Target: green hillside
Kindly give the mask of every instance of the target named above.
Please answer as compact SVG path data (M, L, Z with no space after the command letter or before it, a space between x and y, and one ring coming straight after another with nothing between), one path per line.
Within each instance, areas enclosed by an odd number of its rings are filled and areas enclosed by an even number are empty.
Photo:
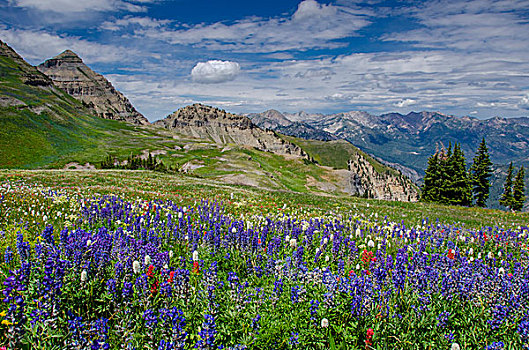
M346 140L321 141L319 140L310 140L289 136L282 136L287 140L298 145L311 157L320 164L338 169L347 169L347 163L351 158L353 156L359 154L366 158L371 165L380 173L390 173L396 176L400 175L397 170L382 164L369 155L359 149Z
M99 155L112 148L116 141L120 140L129 133L134 131L134 127L124 123L101 119L92 115L76 100L62 91L54 87L49 79L27 63L2 43L2 55L0 55L0 96L1 100L0 111L0 168L30 168L59 166L74 158L80 161L99 161Z

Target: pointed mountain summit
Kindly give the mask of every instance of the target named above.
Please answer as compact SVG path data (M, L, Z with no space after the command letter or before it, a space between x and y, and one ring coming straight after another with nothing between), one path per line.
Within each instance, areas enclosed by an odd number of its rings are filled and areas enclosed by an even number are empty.
M115 89L111 83L103 76L95 72L87 66L77 54L70 50L65 51L39 65L37 68L51 79L55 85L65 91L88 107L98 116L105 119L119 120L135 124L144 125L149 124L148 120L140 113L136 110L127 98L122 93Z

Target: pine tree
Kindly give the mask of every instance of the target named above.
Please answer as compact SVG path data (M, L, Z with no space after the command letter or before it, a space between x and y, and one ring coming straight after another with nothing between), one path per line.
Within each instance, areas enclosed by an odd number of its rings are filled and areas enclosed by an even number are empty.
M472 205L472 188L469 173L467 172L464 154L460 147L460 144L456 143L451 156L448 161L449 176L446 184L449 189L447 199L448 203L457 205L468 206Z
M513 197L512 206L511 208L516 211L520 211L523 207L526 199L525 192L525 186L524 182L525 172L523 165L519 170L514 181L512 195Z
M483 137L476 154L473 160L473 164L471 168L472 177L473 195L476 201L476 205L480 207L486 207L486 202L489 196L490 185L489 178L492 173L491 165L492 165L486 144L485 139Z
M437 202L439 199L439 189L438 184L440 177L440 172L439 153L437 152L428 159L428 165L425 171L424 183L422 187L421 201L428 202Z
M437 202L447 204L449 204L454 195L450 182L453 178L455 174L452 161L453 161L452 146L450 142L448 149L445 154L445 152L442 148L439 160L440 168L438 181L436 185L438 186L439 190L439 194Z
M514 169L512 161L509 166L507 175L503 188L503 193L499 201L500 204L508 208L512 209L513 203L513 195L512 190L513 182L512 178Z

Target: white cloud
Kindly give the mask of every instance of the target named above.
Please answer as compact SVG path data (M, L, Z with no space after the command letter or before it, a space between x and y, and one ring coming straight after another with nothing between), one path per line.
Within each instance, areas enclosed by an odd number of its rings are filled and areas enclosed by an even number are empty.
M147 28L159 28L172 22L168 20L161 20L148 17L140 17L126 16L123 18L112 21L106 21L100 25L100 29L112 31L117 31L130 26L134 27Z
M207 84L214 83L220 83L234 80L240 72L240 67L238 63L230 61L211 60L206 62L198 62L192 70L191 75L194 82Z
M518 107L518 108L522 109L529 110L529 94L528 94L524 96L519 100L519 101L517 105Z
M413 105L417 103L417 101L412 99L404 99L394 104L395 107L402 108L407 107Z
M46 59L53 57L65 50L69 49L77 53L87 63L101 62L111 63L116 62L124 62L136 58L140 55L138 51L130 49L125 49L110 45L101 44L89 41L76 37L61 36L42 31L20 30L7 29L0 27L0 38L11 46L26 59L31 61L35 64L41 63Z
M129 1L121 0L42 0L9 0L9 4L12 6L30 9L40 11L48 11L67 14L87 12L101 12L119 10L123 10L131 12L142 12L147 10L144 6L137 5ZM142 1L142 3L151 2L149 1Z
M219 22L208 24L171 26L167 25L162 28L143 28L135 31L136 37L146 37L152 40L162 40L174 45L191 45L196 48L201 48L209 50L225 50L233 52L271 53L290 50L301 51L317 48L337 48L347 46L347 44L338 40L358 35L357 31L370 24L368 12L362 13L345 6L327 5L321 5L314 0L305 0L300 2L296 11L292 16L267 18L253 17L245 18L231 23ZM130 23L122 23L118 20L111 22L107 22L103 29L117 30L125 27Z

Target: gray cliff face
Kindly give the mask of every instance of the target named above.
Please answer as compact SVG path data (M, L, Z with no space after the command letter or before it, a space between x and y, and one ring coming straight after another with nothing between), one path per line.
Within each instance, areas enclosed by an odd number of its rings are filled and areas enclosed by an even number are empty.
M67 50L57 56L42 63L37 68L52 80L54 84L81 102L88 107L99 117L106 119L118 120L140 125L144 125L149 124L148 120L140 113L136 110L127 98L122 93L115 89L111 83L101 75L95 72L85 65L80 57L70 50Z
M395 201L417 201L419 196L418 189L406 176L389 173L379 173L368 160L360 154L356 154L348 161L348 167L351 174L351 178L352 190L358 191L354 194L371 198Z
M284 155L295 155L299 156L303 155L302 150L297 146L282 139L270 130L263 130L258 127L247 117L230 113L216 108L199 104L195 104L180 109L176 111L162 120L155 122L155 124L188 136L205 139L210 139L219 144L226 144L230 143L252 147L262 150Z

